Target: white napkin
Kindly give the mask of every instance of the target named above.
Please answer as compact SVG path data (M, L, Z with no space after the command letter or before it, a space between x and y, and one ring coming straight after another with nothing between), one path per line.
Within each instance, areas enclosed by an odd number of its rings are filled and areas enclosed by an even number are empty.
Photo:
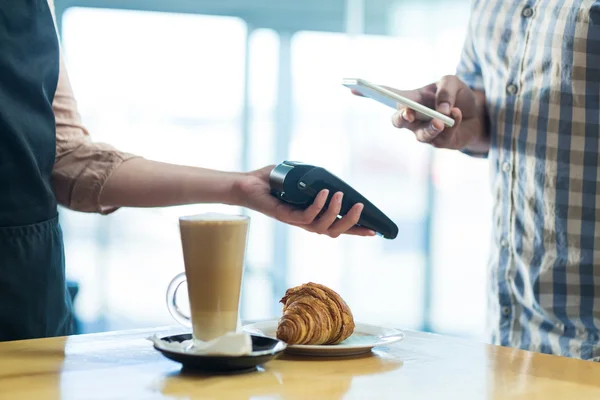
M252 350L252 341L251 337L248 333L242 332L237 333L231 332L210 341L188 340L181 342L170 342L162 340L156 335L146 338L155 344L158 348L169 351L181 353L203 355L239 356L251 354Z

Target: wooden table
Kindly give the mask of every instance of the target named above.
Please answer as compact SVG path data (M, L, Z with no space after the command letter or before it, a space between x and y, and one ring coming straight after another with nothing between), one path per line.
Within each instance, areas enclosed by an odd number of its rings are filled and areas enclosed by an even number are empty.
M57 338L0 343L0 399L221 399L404 399L462 399L571 399L575 400L600 399L600 364L492 346L441 336L408 331L404 341L387 347L377 349L370 355L346 359L321 359L282 357L265 365L260 371L249 374L217 377L182 374L179 364L168 360L152 348L152 343L144 339L155 333L161 335L182 333L182 328L163 328Z

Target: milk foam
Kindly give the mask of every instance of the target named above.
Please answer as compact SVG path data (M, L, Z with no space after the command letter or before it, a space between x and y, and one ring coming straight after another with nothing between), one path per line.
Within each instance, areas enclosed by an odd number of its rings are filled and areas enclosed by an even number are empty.
M195 223L210 222L236 222L245 221L249 219L249 217L243 215L239 215L219 213L205 213L201 214L187 216L183 216L178 219L182 222L191 222Z

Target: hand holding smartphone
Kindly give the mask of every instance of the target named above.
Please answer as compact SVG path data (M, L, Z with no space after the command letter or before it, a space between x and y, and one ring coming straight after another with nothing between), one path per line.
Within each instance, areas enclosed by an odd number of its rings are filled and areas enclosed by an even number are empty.
M352 78L345 78L342 83L345 86L364 96L372 99L390 107L396 110L398 109L398 103L415 111L417 119L423 121L429 121L435 118L441 121L448 127L453 127L455 122L453 119L432 109L407 98L385 88L362 79Z

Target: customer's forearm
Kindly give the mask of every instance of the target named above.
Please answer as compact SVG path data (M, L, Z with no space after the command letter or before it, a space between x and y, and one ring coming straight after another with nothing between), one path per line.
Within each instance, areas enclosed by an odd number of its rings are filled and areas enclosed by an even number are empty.
M488 119L485 93L481 91L474 91L479 114L479 119L480 123L476 126L475 138L465 149L475 153L487 153L490 149L490 136Z
M175 165L148 160L141 158L136 158L121 164L110 177L102 190L100 197L100 205L104 207L159 207L200 203L215 203L234 204L233 188L236 182L244 174L232 172L225 172L193 167Z

